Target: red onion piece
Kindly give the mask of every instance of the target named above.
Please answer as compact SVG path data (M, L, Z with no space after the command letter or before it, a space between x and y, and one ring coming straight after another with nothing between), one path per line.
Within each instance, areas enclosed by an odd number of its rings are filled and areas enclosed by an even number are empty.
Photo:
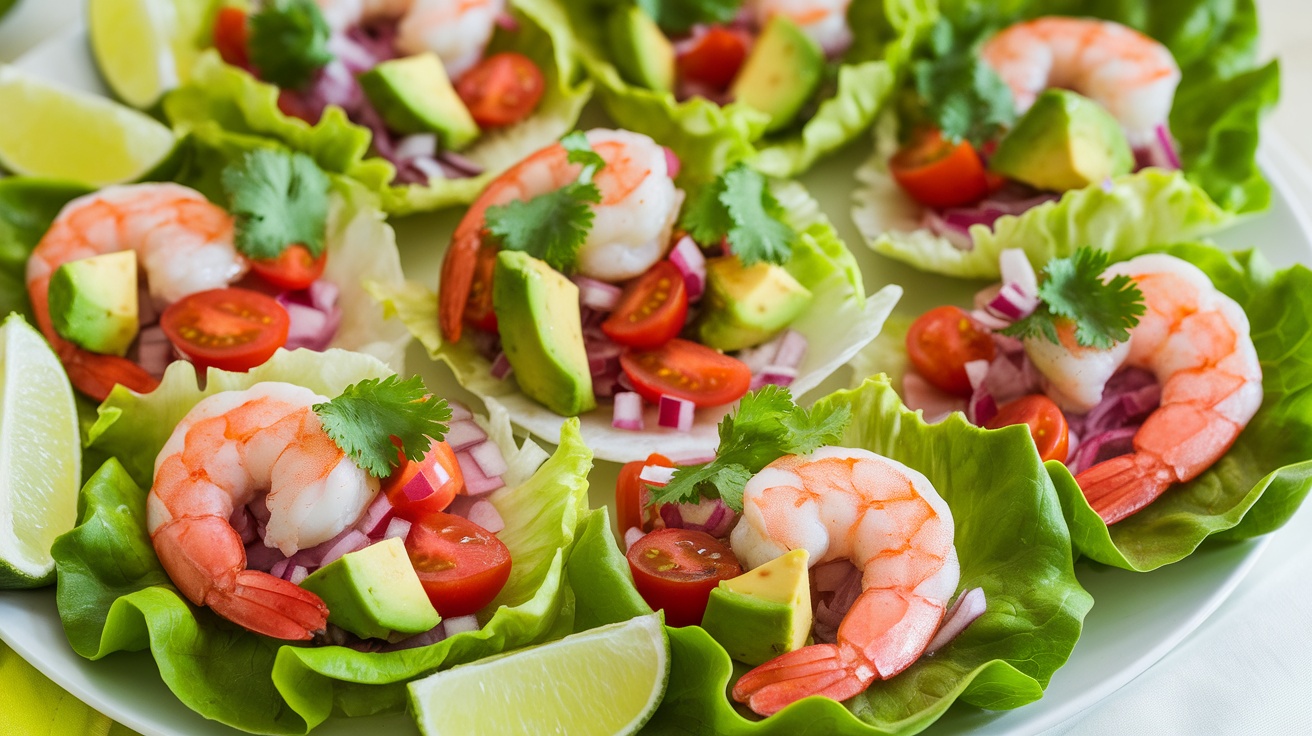
M579 289L580 305L601 312L609 312L614 310L622 294L622 290L618 287L592 278L577 275L571 278Z
M667 168L667 175L672 179L677 178L681 170L681 161L677 154L669 147L663 147L664 151Z
M1020 248L1004 249L999 256L999 264L1002 282L1013 284L1025 294L1038 294L1038 283L1037 276L1025 252Z
M509 12L503 12L497 15L495 23L497 27L508 32L514 33L520 29L520 22Z
M444 620L442 625L447 637L454 636L460 633L477 631L481 628L475 615L467 615L458 617L448 618Z
M476 501L470 508L467 517L470 521L490 532L496 534L503 530L505 526L503 519L494 505L485 499Z
M497 490L505 485L500 476L494 476L490 477L484 473L478 463L467 450L456 452L456 457L464 477L466 493L471 496L482 495Z
M1101 462L1134 452L1133 439L1139 428L1138 426L1130 426L1107 431L1082 441L1076 450L1070 454L1065 463L1072 474L1076 475Z
M771 365L765 368L759 373L752 377L751 390L757 390L766 385L774 385L784 387L789 387L797 379L798 371L794 368Z
M237 533L242 541L243 545L249 545L257 540L257 524L247 507L241 506L234 510L229 519L229 524Z
M381 492L376 494L373 500L359 519L353 526L372 539L378 539L384 531L394 515L394 508L387 495Z
M981 359L966 362L963 366L972 389L978 389L984 382L990 367L990 361Z
M360 531L353 529L348 529L338 537L336 542L324 550L317 566L322 567L332 563L344 555L362 549L371 543L368 537Z
M469 408L459 402L453 401L448 401L448 405L451 412L451 421L456 422L473 419L473 415Z
M635 392L619 392L614 395L614 401L612 427L634 431L640 431L644 428L643 415L643 403L640 395Z
M989 330L1002 330L1011 325L1011 321L997 317L984 310L977 309L970 312L971 318Z
M490 478L501 476L508 472L509 468L500 448L496 443L489 440L473 447L468 450L469 454L478 465L483 474Z
M162 328L154 325L140 330L137 340L136 349L136 362L148 373L156 377L162 377L167 367L174 358L174 347Z
M674 475L675 469L668 467L657 465L647 465L642 468L639 476L639 480L650 485L663 486L668 485Z
M1167 125L1160 124L1155 128L1152 140L1148 145L1134 150L1137 168L1155 167L1167 170L1179 170L1182 165L1175 143Z
M817 565L810 570L812 581L817 591L831 593L837 591L846 581L850 574L856 570L855 566L847 559L840 559Z
M287 558L276 548L267 547L263 542L258 540L246 545L247 568L267 572L271 570L275 564Z
M305 566L299 565L294 565L289 572L286 579L295 584L299 585L309 574L309 570Z
M690 236L683 236L676 244L669 256L669 260L678 270L683 278L690 302L698 302L704 293L707 277L706 259L700 248Z
M452 450L458 453L486 440L488 435L471 419L463 419L458 421L454 420L449 423L445 439Z
M712 499L702 498L696 503L662 504L658 507L659 516L667 528L680 528L704 532L715 537L723 537L729 533L737 520L737 514L728 508L721 499Z
M385 644L378 650L385 652L398 651L428 646L444 640L447 636L443 621L427 632L420 633L397 642Z
M694 423L695 404L691 401L677 397L662 394L658 406L658 426L675 429L684 432L690 431Z
M624 547L626 552L635 543L645 534L639 527L629 527L624 533L623 537Z
M306 348L319 351L327 349L335 336L340 324L342 313L337 303L338 287L330 282L320 279L307 290L299 291L285 291L274 297L287 311L290 321L287 341L285 345L286 349Z
M951 642L986 611L987 606L984 591L980 588L975 588L961 594L945 616L940 628L925 650L925 655L932 655Z
M779 339L778 349L771 364L778 367L791 368L797 369L802 363L808 350L808 342L807 337L792 329L787 329Z
M1030 315L1039 306L1039 299L1037 294L1028 294L1024 292L1014 283L1005 283L997 295L986 305L985 310L993 316L1014 322Z
M505 380L513 372L513 368L504 352L500 352L496 357L492 363L490 370L492 377L498 380Z
M411 522L400 518L392 518L389 522L381 538L382 539L398 538L404 541L407 538L412 525Z
M976 392L968 402L966 414L969 421L977 426L984 426L998 414L998 406L995 399L989 393Z
M419 158L434 158L438 151L438 143L436 135L429 133L427 134L412 134L400 139L396 145L394 154L397 159L408 160Z
M284 579L288 579L290 573L294 566L289 558L286 558L277 562L268 572L272 576Z
M907 408L913 411L921 410L924 421L931 424L941 421L954 411L966 411L966 400L942 391L914 372L908 372L903 377L903 387L902 396Z

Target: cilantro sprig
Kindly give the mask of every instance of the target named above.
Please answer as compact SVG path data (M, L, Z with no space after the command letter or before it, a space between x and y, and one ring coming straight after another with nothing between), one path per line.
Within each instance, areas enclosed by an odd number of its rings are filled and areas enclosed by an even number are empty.
M918 117L924 118L952 141L966 140L978 148L1016 120L1016 110L1010 89L992 67L981 59L978 48L991 29L983 21L968 18L959 20L954 24L945 17L939 19L928 35L927 55L911 64L910 74L918 100Z
M788 389L775 386L767 386L743 397L736 412L725 417L719 424L720 444L716 459L709 463L677 468L668 486L652 489L652 500L656 503L696 502L699 497L721 498L730 509L741 512L744 487L753 475L778 458L790 454L805 454L839 439L851 419L851 409L842 405L826 412L818 409L807 410L795 404Z
M583 133L576 131L564 137L561 141L570 162L583 167L575 181L551 192L523 201L515 201L487 208L485 215L485 229L504 249L524 251L564 274L574 271L578 251L592 227L594 212L589 205L601 203L601 192L593 181L595 173L605 166L605 160L592 149Z
M1127 275L1118 275L1104 281L1101 275L1111 261L1108 252L1082 246L1068 258L1054 259L1045 267L1039 289L1040 305L1031 315L1002 330L1003 334L1019 338L1042 337L1059 345L1058 322L1067 319L1074 324L1076 341L1079 346L1106 349L1129 338L1129 330L1136 326L1145 311L1142 292Z
M236 219L235 245L242 254L256 260L277 258L291 244L301 244L316 258L323 252L329 205L329 179L312 158L302 153L270 148L261 148L248 153L240 160L226 167L221 174L222 185L229 198L229 208Z
M763 175L739 163L691 196L682 213L680 224L697 242L706 245L717 244L727 237L730 250L747 266L763 261L780 265L788 262L799 235L782 221L784 210L771 193Z
M421 378L417 376L403 381L393 375L383 379L368 379L347 387L337 398L312 406L325 431L344 452L351 456L357 465L374 477L386 477L399 462L398 447L405 457L414 461L422 459L435 441L441 441L445 436L452 413L445 399L429 397Z
M285 89L298 89L310 82L316 72L334 58L327 46L330 30L317 4L312 0L270 0L249 18L248 52L250 60L262 79Z
M728 22L734 18L744 0L637 0L637 5L648 15L654 19L661 28L668 32L678 34L688 31L692 26L699 23L712 24Z

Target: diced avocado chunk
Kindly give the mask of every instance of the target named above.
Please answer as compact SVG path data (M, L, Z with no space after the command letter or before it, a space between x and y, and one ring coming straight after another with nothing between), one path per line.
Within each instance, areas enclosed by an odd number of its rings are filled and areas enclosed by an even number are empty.
M812 613L808 569L809 556L805 549L795 549L734 579L722 581L712 591L701 624L708 634L724 647L732 658L749 665L759 665L789 651L798 649L805 645L812 627Z
M673 46L653 19L636 5L623 5L615 9L608 18L606 27L613 61L621 75L626 81L652 90L666 92L673 90L675 81L675 53Z
M301 582L300 586L320 596L329 609L328 621L363 638L387 639L394 634L415 634L428 631L441 622L441 618L427 596L400 538L393 537L345 555L311 574Z
M815 93L823 77L825 57L821 48L794 23L782 15L776 15L767 24L754 45L730 90L733 99L771 116L766 132L775 131L789 125Z
M505 354L520 388L526 395L560 415L573 417L596 407L589 364L582 334L578 286L545 263L521 251L503 251L498 254L493 280L493 305Z
M440 59L433 52L382 62L358 77L362 89L388 127L402 134L436 133L446 150L459 150L474 141L480 134L479 128L453 86Z
M989 162L990 168L997 173L1041 189L1059 192L1083 188L1132 171L1136 161L1120 123L1101 105L1074 92L1061 89L1049 89L1040 94L1033 105L1000 142Z
M125 250L65 263L57 268L50 281L48 297L49 312L56 332L70 342L92 352L124 356L138 333L139 321L137 256L134 250Z
M764 261L745 267L736 256L722 256L707 261L707 288L701 315L696 325L697 336L704 345L723 351L732 351L754 346L766 342L785 328L805 310L812 300L812 294L782 267Z

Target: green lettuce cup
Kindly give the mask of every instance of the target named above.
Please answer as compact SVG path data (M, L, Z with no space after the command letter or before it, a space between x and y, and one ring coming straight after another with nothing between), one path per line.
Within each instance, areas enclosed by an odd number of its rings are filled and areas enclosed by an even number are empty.
M966 250L923 226L925 209L905 194L889 175L887 163L898 147L897 122L891 115L878 123L874 155L857 173L861 186L854 195L853 218L873 250L927 271L965 278L997 278L998 253L1009 248L1023 248L1035 263L1069 255L1078 247L1089 244L1118 255L1162 243L1185 241L1219 230L1239 218L1266 210L1270 203L1270 187L1256 164L1260 121L1279 98L1279 62L1259 63L1256 59L1257 31L1256 9L1251 1L1178 0L1131 7L1084 0L1030 0L1002 5L974 0L946 0L939 5L944 19L976 18L996 28L1043 15L1091 16L1126 24L1158 40L1171 51L1182 71L1169 118L1169 130L1177 145L1182 167L1177 173L1150 168L1113 179L1110 183L1066 192L1059 200L1038 205L1018 215L1003 215L991 226L976 223L968 228L972 246Z
M509 0L508 7L518 27L514 32L498 29L487 47L486 56L506 50L524 54L536 63L545 76L544 94L535 112L522 122L482 133L461 155L483 170L480 175L464 178L431 180L428 185L393 184L396 171L392 163L371 153L371 130L349 120L341 108L329 106L315 125L283 113L278 106L279 88L256 78L243 69L224 63L213 49L202 52L190 68L186 83L166 95L162 103L165 116L176 129L184 132L217 127L230 132L268 137L314 157L323 169L353 178L380 196L384 209L393 215L419 212L470 203L492 178L527 155L570 131L591 94L591 83L583 80L575 43L563 10L551 0ZM212 43L207 37L202 39L203 46Z
M847 15L854 41L841 56L826 63L819 89L808 103L798 121L776 132L767 132L769 116L738 101L722 105L699 95L680 101L673 92L663 92L632 83L616 68L616 43L623 43L608 24L608 18L632 4L627 0L572 0L564 3L578 42L581 61L598 86L598 93L610 116L623 127L650 135L673 149L683 162L686 175L694 180L709 178L729 164L743 160L770 176L789 177L807 170L814 162L858 137L873 121L888 100L915 37L933 21L924 4L905 0L853 0ZM634 47L632 54L651 54ZM637 2L635 7L648 8L648 4ZM741 3L729 3L730 10Z
M889 286L867 297L857 263L815 201L798 183L775 181L770 188L784 211L783 222L801 235L784 269L815 296L809 306L788 327L807 337L808 347L791 390L798 396L813 389L850 360L876 336L901 295L901 287ZM477 350L469 336L455 344L445 341L437 322L437 295L425 285L407 281L400 290L381 283L366 285L388 315L398 317L434 359L449 366L458 381L490 407L497 406L507 411L516 425L549 442L558 441L562 417L522 393L513 379L501 380L491 374L492 363ZM698 410L692 429L686 432L653 427L653 420L643 432L613 428L609 404L580 415L581 436L599 459L621 462L645 458L654 447L670 457L690 459L711 455L719 440L715 428L724 410Z
M318 353L303 350L281 353L246 375L211 370L203 391L189 368L175 363L156 392L141 396L118 387L103 406L88 439L92 448L112 456L82 489L78 526L54 544L58 578L57 606L71 646L84 657L97 660L119 651L150 650L167 685L183 703L203 716L249 732L301 735L336 712L350 716L403 711L405 704L404 682L434 671L570 633L575 625L568 579L572 574L580 585L593 584L596 575L585 556L574 571L571 553L578 535L597 523L587 513L586 497L591 456L572 422L565 425L558 449L551 455L531 442L516 443L504 413L479 421L507 460L506 486L489 496L506 524L498 536L511 552L512 568L508 582L494 601L478 613L480 630L460 633L428 646L392 652L365 653L338 646L296 646L259 636L224 621L207 608L196 609L179 594L160 565L147 532L145 506L155 458L178 420L202 398L220 391L245 389L260 381L289 381L333 397L354 382L391 375L389 367L366 355L336 350Z

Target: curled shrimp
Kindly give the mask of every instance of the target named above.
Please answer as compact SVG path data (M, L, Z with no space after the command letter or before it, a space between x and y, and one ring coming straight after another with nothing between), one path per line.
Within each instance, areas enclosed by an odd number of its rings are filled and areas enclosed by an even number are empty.
M774 16L784 16L796 25L831 57L842 52L851 44L853 37L847 19L847 10L852 0L749 0L746 7L758 25L762 27Z
M416 54L432 51L440 58L449 76L455 78L475 65L482 56L495 30L497 20L506 10L505 0L316 0L331 28L341 31L354 26L380 20L398 20L396 46L402 54Z
M1142 145L1152 140L1157 126L1166 123L1182 73L1170 51L1163 44L1127 26L1104 20L1051 16L1016 24L999 32L983 46L982 57L1012 90L1018 112L1026 111L1042 91L1053 86L1073 90L1103 105L1123 126L1132 145Z
M147 499L147 524L155 551L174 584L193 604L211 607L217 614L249 630L274 638L307 640L325 628L328 610L317 595L267 573L248 569L242 538L229 522L234 512L265 494L269 515L264 542L288 555L330 540L357 520L379 490L379 482L360 469L326 434L311 406L327 400L308 389L290 384L265 382L246 390L218 393L199 402L177 426L156 459L154 480Z
M749 567L756 567L795 548L807 548L812 566L846 557L863 572L861 594L843 619L834 644L814 644L785 654L748 671L734 686L732 696L760 715L769 715L804 697L818 695L841 701L863 692L875 679L890 679L916 661L934 636L959 580L959 566L953 539L954 527L950 509L922 474L898 462L861 449L823 447L806 456L787 456L773 462L749 481L744 491L742 519L730 535L734 554Z
M141 394L154 390L159 381L129 359L87 351L59 337L53 327L48 304L49 283L57 267L68 262L128 249L135 250L153 299L168 304L192 293L226 286L246 272L247 262L233 247L233 217L194 190L172 183L148 183L111 187L73 200L64 206L34 250L27 263L26 283L38 325L60 358L75 388L97 400L103 400L117 382Z
M1066 409L1085 413L1100 400L1106 381L1123 366L1139 367L1154 373L1162 388L1160 407L1150 414L1133 438L1134 452L1099 463L1078 474L1076 480L1092 507L1108 525L1139 511L1173 484L1192 480L1223 456L1262 404L1262 369L1251 338L1248 317L1236 302L1217 290L1202 270L1176 257L1152 253L1113 265L1104 271L1104 279L1119 275L1131 277L1143 294L1146 311L1125 342L1105 351L1075 346L1068 325L1061 330L1061 346L1039 339L1026 340L1026 352L1047 381L1049 394Z
M601 192L602 202L590 206L595 216L590 230L578 253L578 272L586 276L614 283L639 276L665 256L683 198L669 174L665 149L647 136L627 131L595 129L587 133L588 142L606 163L592 179ZM486 209L515 200L527 200L562 187L576 180L582 166L568 162L568 152L557 142L529 156L492 181L466 213L456 229L444 258L439 291L440 324L445 337L452 342L460 339L464 312L472 287L478 252L482 248Z

